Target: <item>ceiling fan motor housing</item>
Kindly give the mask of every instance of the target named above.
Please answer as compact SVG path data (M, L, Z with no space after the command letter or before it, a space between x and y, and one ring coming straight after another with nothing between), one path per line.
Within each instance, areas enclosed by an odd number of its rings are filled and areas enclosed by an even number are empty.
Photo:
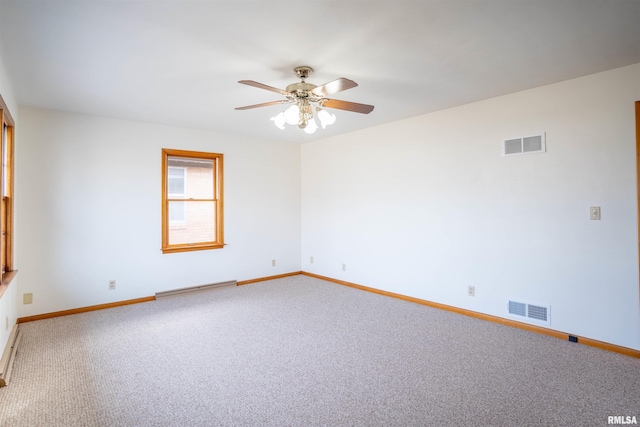
M313 68L306 66L295 67L294 71L298 77L303 81L291 84L287 86L286 91L292 93L298 98L305 98L309 96L309 92L318 86L305 82L306 78L313 72Z
M306 97L310 91L317 87L316 85L304 82L300 82L298 83L294 83L287 86L286 89L287 92L294 93L301 97Z

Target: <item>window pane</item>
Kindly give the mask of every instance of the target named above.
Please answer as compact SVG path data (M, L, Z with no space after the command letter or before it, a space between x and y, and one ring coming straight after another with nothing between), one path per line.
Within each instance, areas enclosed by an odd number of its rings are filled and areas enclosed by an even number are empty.
M2 251L1 262L2 264L1 271L3 275L7 270L7 264L9 261L7 258L7 251L6 220L7 208L6 204L7 201L5 197L1 197L1 206L0 211L2 216L2 220L1 253Z
M7 127L6 123L3 123L2 136L2 189L2 196L8 196L9 193L8 188L9 183L8 174L8 160L7 137L8 139L7 131Z
M169 171L168 179L169 183L169 193L172 194L174 189L176 194L184 194L185 198L202 199L214 199L214 179L215 165L214 160L210 159L180 158L182 157L168 157ZM182 170L183 175L179 176L178 170ZM182 191L178 191L181 187Z
M189 183L186 193L186 198L205 199L214 199L213 184L213 171L212 162L209 161L210 167L191 167L187 168L187 179Z
M185 222L185 202L169 202L169 219L170 223L182 222L181 223Z
M170 167L168 170L168 193L171 198L184 197L185 193L185 183L186 169L182 168Z
M185 202L172 202L178 204L183 204L185 218L183 223L179 224L170 224L168 236L169 238L169 245L208 242L214 242L216 239L216 227L215 214L216 202L187 201ZM170 204L170 213L171 211L171 203Z

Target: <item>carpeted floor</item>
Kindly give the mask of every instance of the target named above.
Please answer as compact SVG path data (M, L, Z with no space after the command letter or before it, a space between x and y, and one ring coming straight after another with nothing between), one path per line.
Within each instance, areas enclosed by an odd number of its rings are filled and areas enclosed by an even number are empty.
M22 337L9 386L0 390L0 426L446 426L607 426L609 415L635 416L640 423L640 360L573 343L342 286L302 275L279 280L168 297L152 302L22 324Z

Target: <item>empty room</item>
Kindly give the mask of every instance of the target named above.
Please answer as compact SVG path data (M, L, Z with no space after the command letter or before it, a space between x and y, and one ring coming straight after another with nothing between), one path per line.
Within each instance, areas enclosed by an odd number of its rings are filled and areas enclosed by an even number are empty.
M1 203L0 208L0 426L394 426L635 425L640 418L639 156L640 139L640 2L636 0L369 0L211 0L0 0Z

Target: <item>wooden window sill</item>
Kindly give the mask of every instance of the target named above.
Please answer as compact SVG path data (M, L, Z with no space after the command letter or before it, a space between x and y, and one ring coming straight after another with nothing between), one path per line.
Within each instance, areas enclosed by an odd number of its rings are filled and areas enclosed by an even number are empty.
M162 251L164 254L191 251L205 250L216 249L221 249L226 245L217 243L215 244L208 244L200 245L196 244L187 246L180 246L176 247L162 248Z
M0 286L0 298L1 298L11 282L16 275L18 271L19 270L12 270L12 271L5 273L1 283Z

